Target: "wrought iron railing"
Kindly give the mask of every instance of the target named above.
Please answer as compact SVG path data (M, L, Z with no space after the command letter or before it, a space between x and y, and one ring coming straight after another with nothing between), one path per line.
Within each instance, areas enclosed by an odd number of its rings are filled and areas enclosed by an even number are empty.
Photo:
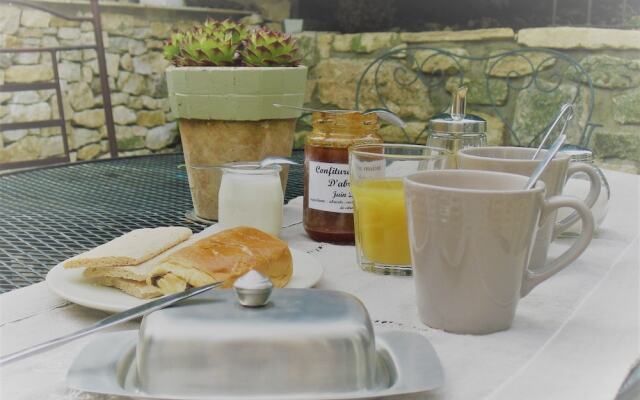
M108 79L98 0L90 0L91 10L91 16L74 16L59 12L42 4L23 0L0 0L0 3L7 3L13 5L36 9L66 20L80 22L89 22L93 25L95 44L84 45L32 48L0 48L0 53L50 53L54 80L50 81L18 84L8 83L0 86L0 92L12 92L42 90L55 90L59 116L48 120L4 123L0 124L0 131L36 128L59 127L61 131L64 155L42 159L18 161L6 163L0 163L0 170L61 163L70 161L70 152L58 67L57 53L65 51L95 50L97 55L98 73L101 89L109 147L111 157L117 157L118 153Z
M587 145L593 130L598 125L591 122L595 94L589 73L575 59L558 51L541 48L525 48L506 51L486 56L475 56L466 54L457 54L449 50L421 45L415 45L389 51L381 55L369 64L362 74L357 84L356 95L356 109L384 107L409 118L416 117L417 111L407 112L407 103L413 96L414 101L424 95L424 105L412 104L415 109L431 111L429 115L421 115L416 119L424 121L431 116L444 111L448 108L453 87L474 81L476 90L484 90L486 100L481 107L503 121L511 145L531 146L537 143L553 119L554 114L548 115L548 122L532 131L531 127L514 124L514 113L517 107L516 95L526 89L531 96L539 95L541 99L556 99L558 110L561 103L573 102L578 110L579 122L573 127L574 133L570 136L575 144ZM423 131L412 137L404 130L405 141L416 142L425 139L427 126L425 121ZM513 61L518 61L517 68L510 70L508 65L513 65ZM557 95L562 88L569 96ZM500 87L503 95L499 97Z

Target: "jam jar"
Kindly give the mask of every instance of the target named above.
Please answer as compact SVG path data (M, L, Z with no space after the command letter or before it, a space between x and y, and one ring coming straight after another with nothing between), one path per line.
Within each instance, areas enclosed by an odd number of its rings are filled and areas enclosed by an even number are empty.
M314 112L312 118L313 131L307 136L305 145L303 221L306 232L313 240L332 243L345 244L354 244L354 229L353 208L349 177L349 147L357 144L382 143L384 139L378 134L379 126L378 114L373 113L365 114L355 111L335 112Z

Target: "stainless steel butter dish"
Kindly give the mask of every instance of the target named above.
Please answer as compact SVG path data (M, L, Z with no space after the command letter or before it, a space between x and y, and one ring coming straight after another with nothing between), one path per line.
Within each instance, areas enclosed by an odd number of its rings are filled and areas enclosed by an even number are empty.
M212 292L184 302L177 306L154 312L145 317L138 333L129 331L103 335L87 346L74 361L67 378L69 387L85 391L142 398L185 399L348 399L380 397L428 391L442 385L443 376L438 357L426 338L416 333L406 332L384 332L375 336L367 311L358 299L342 292L301 289L275 289L270 302L263 307L242 307L231 290Z
M259 308L247 308L239 304L231 290L219 291L205 299L200 297L192 301L184 301L182 306L157 311L144 318L140 330L136 357L141 389L150 394L188 395L223 394L230 396L252 394L258 386L263 394L281 394L290 391L301 392L312 388L316 391L350 391L371 389L375 382L375 346L372 326L365 308L357 299L345 293L298 289L276 290L269 305Z

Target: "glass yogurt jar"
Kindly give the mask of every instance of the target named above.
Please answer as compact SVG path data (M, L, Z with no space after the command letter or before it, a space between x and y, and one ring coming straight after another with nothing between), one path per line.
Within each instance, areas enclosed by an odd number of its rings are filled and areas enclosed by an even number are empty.
M226 229L241 226L250 226L271 234L277 236L282 226L284 198L280 178L281 167L277 165L271 165L261 169L258 162L238 162L226 164L221 168L223 172L218 199L219 224Z

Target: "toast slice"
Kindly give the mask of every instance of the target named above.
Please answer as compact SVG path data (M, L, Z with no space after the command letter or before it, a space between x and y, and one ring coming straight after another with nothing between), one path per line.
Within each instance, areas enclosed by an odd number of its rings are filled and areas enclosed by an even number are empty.
M110 267L90 267L85 269L83 273L84 277L93 279L94 278L106 277L130 280L132 281L145 282L153 269L162 259L166 255L163 253L137 266L123 266L108 268Z
M134 230L86 252L71 258L63 263L65 268L76 268L81 267L92 268L136 266L162 253L168 249L190 238L192 234L190 228L180 227L160 227Z
M146 282L106 276L92 278L92 281L97 284L116 288L128 294L141 299L149 299L159 297L163 295L161 291L157 287L146 284Z

